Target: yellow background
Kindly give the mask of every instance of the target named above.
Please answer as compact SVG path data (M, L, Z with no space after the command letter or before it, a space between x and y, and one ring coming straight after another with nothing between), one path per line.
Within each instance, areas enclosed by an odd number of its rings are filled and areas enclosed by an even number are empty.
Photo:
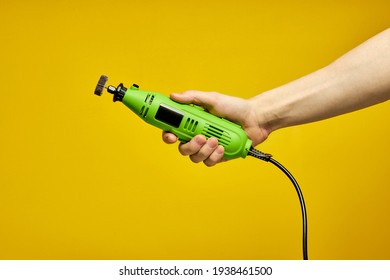
M270 164L251 158L234 160L212 168L194 164L177 152L177 145L164 145L159 130L146 124L121 104L112 102L109 93L97 98L92 94L100 74L109 75L111 85L139 83L141 88L166 94L192 89L215 91L247 98L300 77L324 66L368 38L390 26L389 0L353 1L326 0L322 1L116 1L4 1L0 3L1 42L0 161L0 259L301 259L301 217L298 199L292 185L280 171ZM273 155L291 171L300 183L307 205L309 221L309 257L313 259L390 259L390 225L389 132L390 106L388 102L364 110L317 123L283 129L274 133L258 148Z

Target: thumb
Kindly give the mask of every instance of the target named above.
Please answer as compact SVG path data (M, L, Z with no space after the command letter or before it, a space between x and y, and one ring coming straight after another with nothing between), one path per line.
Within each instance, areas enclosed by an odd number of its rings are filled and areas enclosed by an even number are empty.
M189 90L182 93L172 93L170 96L172 99L178 102L188 104L194 104L199 105L205 108L205 109L209 109L213 107L215 102L214 92L206 92L193 90Z

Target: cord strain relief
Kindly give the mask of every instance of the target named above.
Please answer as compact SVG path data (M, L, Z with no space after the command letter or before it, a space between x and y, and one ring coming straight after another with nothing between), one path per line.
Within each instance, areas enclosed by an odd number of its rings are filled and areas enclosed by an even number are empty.
M249 155L267 162L271 160L272 155L270 154L264 153L252 147L251 147L249 151L248 150L248 155Z

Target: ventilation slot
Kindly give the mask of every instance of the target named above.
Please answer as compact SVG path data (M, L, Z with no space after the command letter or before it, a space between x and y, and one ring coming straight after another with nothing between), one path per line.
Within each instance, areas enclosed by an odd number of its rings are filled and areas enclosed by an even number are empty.
M143 117L144 118L146 117L149 109L149 107L146 107L144 104L140 110L139 115Z
M184 128L185 129L189 131L194 132L196 130L198 123L198 121L196 121L193 119L188 118L185 123Z
M149 105L151 105L153 101L155 96L153 95L152 94L149 101Z
M141 107L143 108L140 109L139 115L141 115L142 117L143 112L145 109L145 105Z
M155 95L147 94L147 95L144 101L145 103L151 105L154 99Z
M214 126L210 125L206 125L204 130L203 133L207 138L213 137L218 139L219 143L225 146L229 145L231 141L231 139L228 133L226 133L222 130Z
M147 115L149 108L150 107L147 107L143 115L143 117L144 119Z

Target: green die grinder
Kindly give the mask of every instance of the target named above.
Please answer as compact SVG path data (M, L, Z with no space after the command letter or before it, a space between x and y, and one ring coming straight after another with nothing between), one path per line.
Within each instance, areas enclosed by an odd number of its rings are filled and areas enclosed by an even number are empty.
M109 77L102 75L99 80L94 93L101 96L104 89L113 95L113 101L120 101L146 122L163 130L171 132L176 135L182 143L186 143L198 134L202 134L207 138L213 137L218 139L218 143L224 147L224 159L245 158L250 150L252 142L248 137L243 129L237 124L223 118L218 117L209 113L199 106L191 104L181 104L160 93L141 90L138 85L134 84L128 89L121 83L116 87L111 85L106 86ZM262 159L267 160L271 155L260 153Z

